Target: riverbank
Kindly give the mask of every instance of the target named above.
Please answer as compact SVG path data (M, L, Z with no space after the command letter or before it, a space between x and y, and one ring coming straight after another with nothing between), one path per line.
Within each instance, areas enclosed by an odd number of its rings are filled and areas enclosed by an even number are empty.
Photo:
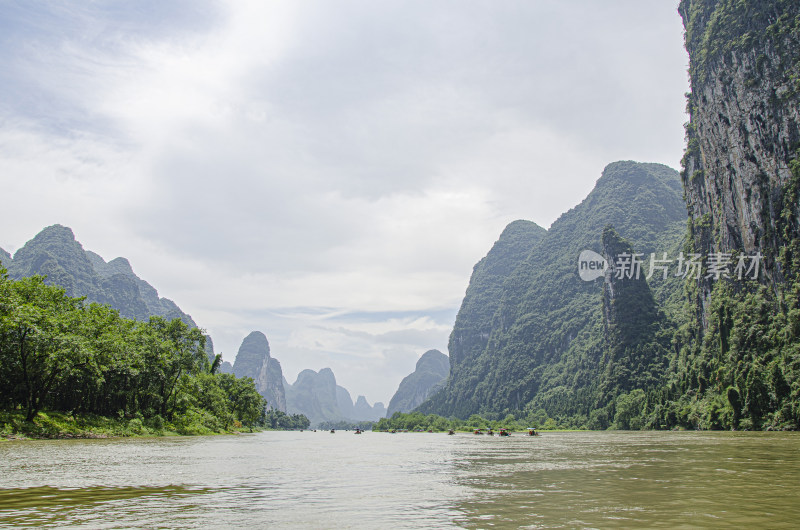
M39 413L33 421L26 422L22 411L2 411L0 415L0 441L36 439L79 439L164 436L179 436L229 434L244 432L256 432L235 423L233 429L214 431L204 426L194 418L181 417L170 423L159 416L147 419L135 418L116 418L94 415L83 415L49 411Z

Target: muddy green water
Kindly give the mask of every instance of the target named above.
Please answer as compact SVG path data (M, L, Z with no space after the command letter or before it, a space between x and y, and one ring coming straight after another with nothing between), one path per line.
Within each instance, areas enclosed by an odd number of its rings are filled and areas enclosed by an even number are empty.
M534 439L517 434L507 438L468 435L364 433L339 432L268 432L251 435L157 439L0 442L0 525L5 527L168 528L255 528L278 527L321 528L380 528L721 527L797 527L800 516L800 436L794 433L615 433L597 432L547 433Z

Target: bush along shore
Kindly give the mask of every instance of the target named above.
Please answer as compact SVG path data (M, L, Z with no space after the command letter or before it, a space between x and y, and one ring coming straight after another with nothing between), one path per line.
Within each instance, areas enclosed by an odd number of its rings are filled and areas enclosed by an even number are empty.
M239 432L270 428L303 428L308 419L268 410L268 402L257 392L252 378L237 378L231 374L217 373L222 357L209 358L205 350L205 336L202 330L190 326L181 320L151 317L147 322L124 318L112 308L67 296L63 288L46 284L42 276L13 281L0 264L0 438L60 438L206 434Z

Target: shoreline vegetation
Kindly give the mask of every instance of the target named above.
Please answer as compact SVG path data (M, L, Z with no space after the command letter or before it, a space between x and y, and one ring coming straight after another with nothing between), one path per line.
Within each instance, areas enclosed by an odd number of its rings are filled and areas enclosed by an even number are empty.
M204 331L175 318L152 317L146 321L123 318L114 308L67 296L63 287L47 285L43 276L36 276L12 281L0 263L0 437L66 438L173 434L182 435L226 433L260 429L308 428L307 417L269 409L266 399L258 393L252 378L238 378L231 374L218 372L222 356L208 357Z
M157 418L143 421L139 418L116 418L91 414L85 415L54 411L42 411L31 421L26 421L24 412L18 411L0 411L0 442L16 440L107 439L142 437L197 436L246 434L267 431L303 430L308 428L307 419L300 415L287 415L279 411L267 410L267 422L261 425L246 426L236 421L225 430L213 430L201 425L187 426L181 417L177 421L165 422ZM283 421L271 421L271 418L283 418Z

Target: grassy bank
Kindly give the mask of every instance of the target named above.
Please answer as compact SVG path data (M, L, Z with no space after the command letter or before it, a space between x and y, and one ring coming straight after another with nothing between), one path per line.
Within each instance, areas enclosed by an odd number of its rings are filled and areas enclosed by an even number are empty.
M231 430L211 430L203 424L203 418L187 416L168 423L159 416L145 420L138 418L116 418L89 414L85 415L71 414L59 412L40 412L33 421L26 422L22 411L2 411L0 415L0 441L18 439L60 439L130 437L135 436L167 436L229 434L239 432L252 432L247 428L243 428L237 421Z

